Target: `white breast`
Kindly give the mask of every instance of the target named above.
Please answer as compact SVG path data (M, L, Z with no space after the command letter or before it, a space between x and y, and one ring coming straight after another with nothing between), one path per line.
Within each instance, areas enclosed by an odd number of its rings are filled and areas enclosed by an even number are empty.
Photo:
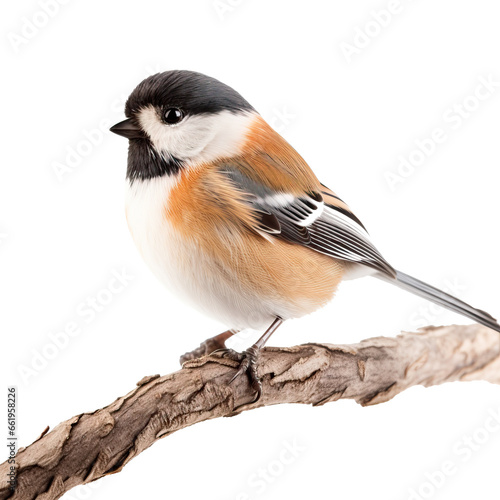
M172 240L173 235L165 213L168 206L169 195L172 189L176 184L176 176L165 176L145 181L136 180L131 186L129 181L126 182L126 215L129 228L140 253L155 274L165 271L165 252L170 253L175 250Z

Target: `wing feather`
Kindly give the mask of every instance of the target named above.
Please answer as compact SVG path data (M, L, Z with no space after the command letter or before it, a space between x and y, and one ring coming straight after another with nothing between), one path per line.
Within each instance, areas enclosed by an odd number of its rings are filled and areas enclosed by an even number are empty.
M221 171L231 180L237 189L242 191L257 214L258 230L280 237L290 242L305 246L315 251L343 260L366 265L394 278L396 273L373 245L363 225L344 202L325 186L321 186L321 190L305 193L299 196L283 192L277 192L248 177L239 170L226 164Z

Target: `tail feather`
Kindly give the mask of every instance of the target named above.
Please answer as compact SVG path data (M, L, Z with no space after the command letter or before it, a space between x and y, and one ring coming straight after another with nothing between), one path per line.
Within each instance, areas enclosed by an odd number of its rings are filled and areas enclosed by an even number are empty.
M500 333L500 326L492 316L486 312L475 308L455 297L419 280L399 271L396 271L396 281L391 277L380 274L376 276L414 294L424 298L441 306L458 313L494 330Z

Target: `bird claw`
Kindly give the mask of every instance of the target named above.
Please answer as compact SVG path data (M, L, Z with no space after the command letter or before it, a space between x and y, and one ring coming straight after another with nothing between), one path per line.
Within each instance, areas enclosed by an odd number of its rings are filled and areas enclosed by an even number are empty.
M283 323L283 319L277 316L273 322L263 335L258 339L256 343L246 350L241 353L225 347L225 340L235 333L235 330L229 330L201 344L199 348L181 357L181 361L191 359L189 356L198 354L199 350L205 346L211 341L217 341L219 349L212 349L209 353L217 355L221 358L228 358L239 365L238 370L228 383L230 384L240 376L246 374L248 377L250 385L255 392L255 395L251 402L237 407L233 410L233 415L241 412L243 407L257 402L262 397L262 384L257 372L257 363L258 355L260 350L275 330Z
M255 392L255 398L248 404L253 404L259 400L262 394L262 383L260 377L258 376L257 369L258 349L252 347L240 353L230 349L219 350L218 352L223 351L222 357L228 357L233 360L240 362L240 366L235 374L228 383L230 384L240 376L246 373L249 379L251 387Z

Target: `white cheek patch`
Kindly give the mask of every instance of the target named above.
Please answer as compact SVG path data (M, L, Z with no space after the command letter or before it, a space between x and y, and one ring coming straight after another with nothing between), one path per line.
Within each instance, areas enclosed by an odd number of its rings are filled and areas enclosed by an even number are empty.
M192 164L212 161L219 158L237 155L244 142L248 129L256 118L256 113L241 112L236 114L228 111L224 111L214 114L205 114L185 117L179 124L169 125L162 122L156 109L151 105L139 111L138 119L143 129L148 135L159 154L169 155L180 160L189 160Z

